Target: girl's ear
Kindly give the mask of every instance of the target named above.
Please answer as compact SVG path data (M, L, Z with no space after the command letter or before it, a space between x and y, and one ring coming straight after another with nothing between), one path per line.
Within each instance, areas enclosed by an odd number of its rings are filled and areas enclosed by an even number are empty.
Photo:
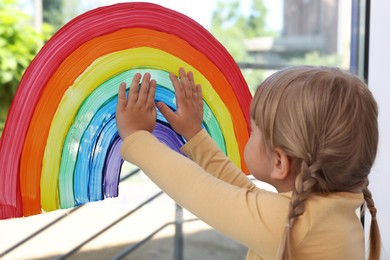
M273 159L274 161L273 170L271 173L271 178L275 180L283 180L287 179L288 176L289 178L290 162L288 157L286 154L281 148L277 147L278 148L274 148L273 154L274 153Z

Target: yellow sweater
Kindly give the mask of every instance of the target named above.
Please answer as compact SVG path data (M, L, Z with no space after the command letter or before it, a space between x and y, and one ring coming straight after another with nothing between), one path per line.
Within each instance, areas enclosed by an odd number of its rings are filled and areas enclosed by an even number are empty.
M220 150L204 129L181 148L190 159L172 150L149 133L145 131L139 131L126 138L121 149L121 154L124 159L138 166L165 192L179 204L219 231L248 247L247 259L274 259L286 224L286 219L291 193L274 193L257 188ZM364 231L355 211L363 204L363 195L359 193L343 193L339 192L326 196L312 196L306 203L305 212L294 224L292 229L293 249L294 259L364 259Z

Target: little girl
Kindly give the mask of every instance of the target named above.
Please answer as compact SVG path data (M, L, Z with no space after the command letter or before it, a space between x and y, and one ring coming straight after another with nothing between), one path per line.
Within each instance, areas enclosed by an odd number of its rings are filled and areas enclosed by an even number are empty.
M175 89L178 110L174 112L163 103L157 103L157 107L170 123L173 129L188 141L180 150L188 157L175 152L157 140L151 133L155 127L156 109L154 100L156 83L147 72L143 77L140 88L141 74L135 75L126 99L126 85L122 82L119 93L116 119L119 133L124 141L121 152L124 159L138 166L164 191L181 205L218 230L248 247L247 259L365 259L364 231L357 212L365 202L371 214L369 259L380 259L380 238L374 203L368 187L368 176L376 155L378 139L377 116L377 105L366 85L358 77L334 68L294 67L282 70L272 75L261 84L255 93L251 106L251 134L245 149L244 155L247 166L253 176L274 186L279 193L270 192L257 188L218 148L206 131L202 130L203 106L201 86L194 83L193 73L179 69L180 81L172 73L170 77Z

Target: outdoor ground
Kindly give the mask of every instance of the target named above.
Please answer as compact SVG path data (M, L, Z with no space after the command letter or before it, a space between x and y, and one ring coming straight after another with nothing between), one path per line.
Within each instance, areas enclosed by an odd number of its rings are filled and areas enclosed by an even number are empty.
M68 253L128 213L148 198L158 193L159 189L141 172L120 184L119 198L107 199L101 202L88 203L73 213L68 215L70 210L60 210L29 217L5 220L0 220L0 255L14 245L56 219L67 214L68 216L3 257L0 259L56 259ZM138 241L143 239L163 225L174 220L175 216L175 204L167 195L163 194L141 209L112 227L86 244L78 251L67 259L114 259L126 248ZM217 232L200 220L184 223L184 260L236 260L245 259L246 251L245 247ZM175 231L174 226L170 225L148 242L123 259L141 260L150 259L173 259L174 245L173 235ZM183 219L187 220L197 218L185 210Z

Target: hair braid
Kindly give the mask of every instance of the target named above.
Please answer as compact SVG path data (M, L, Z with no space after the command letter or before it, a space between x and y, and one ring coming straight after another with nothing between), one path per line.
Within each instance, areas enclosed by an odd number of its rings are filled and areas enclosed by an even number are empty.
M366 202L367 208L369 209L371 216L370 232L369 237L369 243L370 247L369 254L369 259L372 260L379 260L380 258L380 245L381 243L379 227L376 216L377 212L372 195L368 188L368 182L367 180L367 185L363 190L364 198Z
M376 156L378 141L378 109L375 99L365 83L356 76L336 68L293 67L284 69L267 78L260 86L254 96L251 107L251 117L256 123L263 135L265 144L270 150L278 146L285 152L291 162L289 171L295 178L295 184L292 188L292 196L289 208L287 224L283 235L278 253L279 258L290 259L292 255L291 230L296 220L305 211L305 203L312 194L326 194L337 192L364 193L364 198L372 216L370 236L370 260L379 259L380 251L380 238L378 224L376 218L376 210L372 196L367 187L368 183L367 179Z
M292 259L291 240L291 230L295 221L298 217L304 213L305 209L305 204L306 200L310 197L312 193L319 184L319 182L316 174L319 170L318 163L314 163L309 166L305 160L302 160L301 165L301 171L297 175L295 182L295 187L294 187L288 213L288 218L281 244L281 251L280 253L281 259L285 260Z

